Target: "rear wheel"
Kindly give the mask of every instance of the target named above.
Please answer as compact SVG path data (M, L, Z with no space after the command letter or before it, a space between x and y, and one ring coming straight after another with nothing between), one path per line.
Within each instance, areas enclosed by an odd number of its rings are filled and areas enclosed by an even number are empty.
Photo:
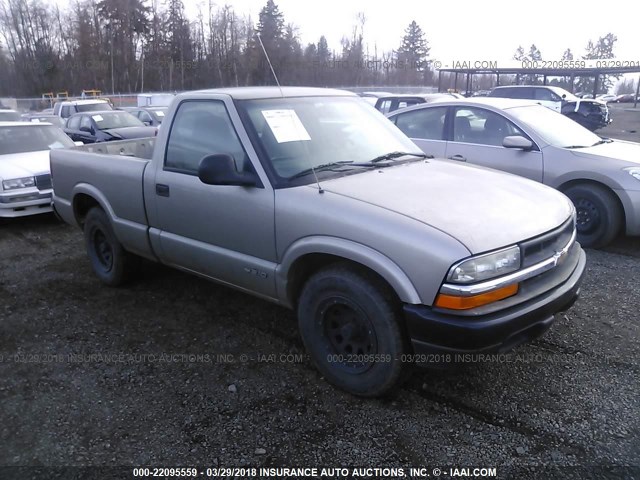
M600 248L609 244L619 232L622 226L622 212L614 194L601 186L588 184L582 184L570 187L563 192L574 202L577 213L577 239L584 247L593 248Z
M316 273L307 281L300 296L298 308L299 329L306 348L314 364L327 380L340 388L356 395L371 397L386 394L402 379L403 368L401 355L406 351L406 344L400 323L399 304L388 287L373 274L342 264L328 267Z
M84 232L86 249L94 272L103 283L112 286L117 286L126 282L133 270L136 258L124 250L114 233L108 217L100 207L94 207L87 214L84 224Z

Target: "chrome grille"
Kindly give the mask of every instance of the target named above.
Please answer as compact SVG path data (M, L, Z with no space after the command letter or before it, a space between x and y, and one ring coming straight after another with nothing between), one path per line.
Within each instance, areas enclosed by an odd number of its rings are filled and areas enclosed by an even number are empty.
M568 221L558 228L533 239L526 241L521 244L522 262L522 267L525 268L540 262L553 256L558 252L565 248L572 238L575 227L573 219L569 219Z
M35 176L35 183L38 190L44 190L51 189L52 187L51 175L49 174L41 174L43 175L39 175Z

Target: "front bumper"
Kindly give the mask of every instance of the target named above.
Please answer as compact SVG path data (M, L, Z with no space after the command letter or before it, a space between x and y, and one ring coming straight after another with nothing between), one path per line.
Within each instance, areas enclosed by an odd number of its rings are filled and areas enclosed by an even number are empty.
M415 354L503 353L542 335L553 323L555 314L566 310L572 306L579 294L580 286L586 264L586 254L580 249L580 255L574 270L566 281L545 293L528 301L497 312L475 317L451 315L438 312L424 305L404 305L404 317Z
M52 189L42 190L35 188L22 189L0 192L0 217L10 218L21 217L36 214L52 212Z

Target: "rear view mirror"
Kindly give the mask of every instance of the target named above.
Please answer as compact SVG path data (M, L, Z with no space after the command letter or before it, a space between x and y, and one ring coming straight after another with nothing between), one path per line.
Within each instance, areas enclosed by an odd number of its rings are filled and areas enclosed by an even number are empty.
M257 186L257 178L255 174L250 172L237 172L233 158L227 154L212 154L204 157L200 162L198 172L198 177L203 183L213 185Z
M508 148L525 150L526 151L532 150L534 144L529 140L521 136L508 136L503 139L503 147Z

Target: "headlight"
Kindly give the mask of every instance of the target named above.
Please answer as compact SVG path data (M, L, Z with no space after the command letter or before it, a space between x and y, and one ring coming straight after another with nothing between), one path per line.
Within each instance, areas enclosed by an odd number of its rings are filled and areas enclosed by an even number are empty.
M495 252L470 258L459 263L451 267L447 276L447 281L451 283L462 284L467 284L474 283L517 271L521 265L520 250L518 246L514 246Z
M4 190L9 190L25 188L31 187L35 186L35 177L25 177L21 178L5 180L2 183Z
M629 167L631 168L626 168L625 171L635 178L635 179L640 180L640 168L636 167Z

